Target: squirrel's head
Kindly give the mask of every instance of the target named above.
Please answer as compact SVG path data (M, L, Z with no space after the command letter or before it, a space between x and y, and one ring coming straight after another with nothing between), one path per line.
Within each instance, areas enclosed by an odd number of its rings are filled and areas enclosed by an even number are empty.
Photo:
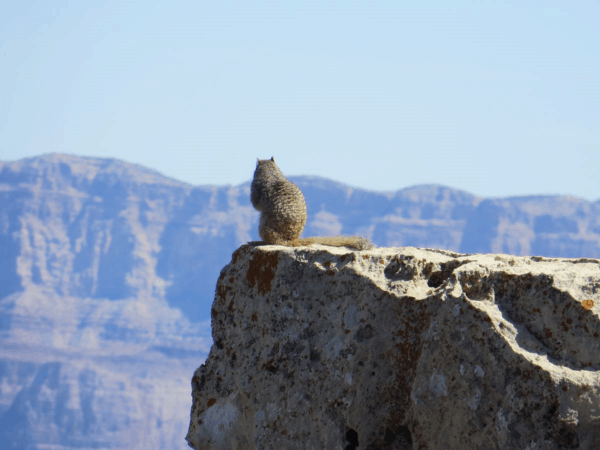
M271 157L270 161L274 163L275 163L274 157ZM261 160L258 157L257 160L257 167L258 165ZM267 160L262 160L265 161L269 161Z

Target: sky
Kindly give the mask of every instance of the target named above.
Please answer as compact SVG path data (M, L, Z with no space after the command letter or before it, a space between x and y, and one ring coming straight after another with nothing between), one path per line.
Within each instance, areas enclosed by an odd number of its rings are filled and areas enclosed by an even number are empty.
M285 175L317 175L369 190L392 191L419 184L442 184L485 197L549 194L570 195L590 200L600 200L600 2L579 0L433 1L233 1L171 0L35 1L0 2L0 160L7 161L54 152L121 159L153 168L168 176L195 185L235 185L251 179L257 158L274 158Z

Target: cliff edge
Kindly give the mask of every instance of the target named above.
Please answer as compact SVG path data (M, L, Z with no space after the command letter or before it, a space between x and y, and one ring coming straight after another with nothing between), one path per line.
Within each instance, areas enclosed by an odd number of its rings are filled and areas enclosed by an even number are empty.
M192 381L193 403L187 441L195 449L338 449L342 450L365 449L591 449L600 442L600 261L592 259L556 259L488 254L472 255L416 248L382 248L359 252L320 246L297 248L245 245L238 249L219 277L212 312L213 345L206 363L195 371Z

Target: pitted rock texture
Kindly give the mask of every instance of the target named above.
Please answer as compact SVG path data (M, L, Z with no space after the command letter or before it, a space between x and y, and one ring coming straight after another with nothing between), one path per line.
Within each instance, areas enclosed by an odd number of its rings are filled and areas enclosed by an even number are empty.
M600 261L591 259L551 259L490 254L471 255L414 248L382 248L359 252L320 246L293 248L277 246L241 246L221 273L212 310L213 346L206 363L195 371L192 381L193 404L187 440L195 449L335 449L592 449L600 446Z

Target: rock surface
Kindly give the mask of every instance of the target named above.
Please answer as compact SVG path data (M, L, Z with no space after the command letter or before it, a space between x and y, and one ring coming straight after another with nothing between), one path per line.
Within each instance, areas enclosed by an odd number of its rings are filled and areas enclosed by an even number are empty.
M383 248L360 252L318 246L293 249L277 246L241 247L220 274L212 311L213 345L206 363L197 369L192 380L193 403L187 440L195 449L343 449L593 449L600 443L600 261L591 259L552 259L491 254L457 254L446 251L409 248Z

